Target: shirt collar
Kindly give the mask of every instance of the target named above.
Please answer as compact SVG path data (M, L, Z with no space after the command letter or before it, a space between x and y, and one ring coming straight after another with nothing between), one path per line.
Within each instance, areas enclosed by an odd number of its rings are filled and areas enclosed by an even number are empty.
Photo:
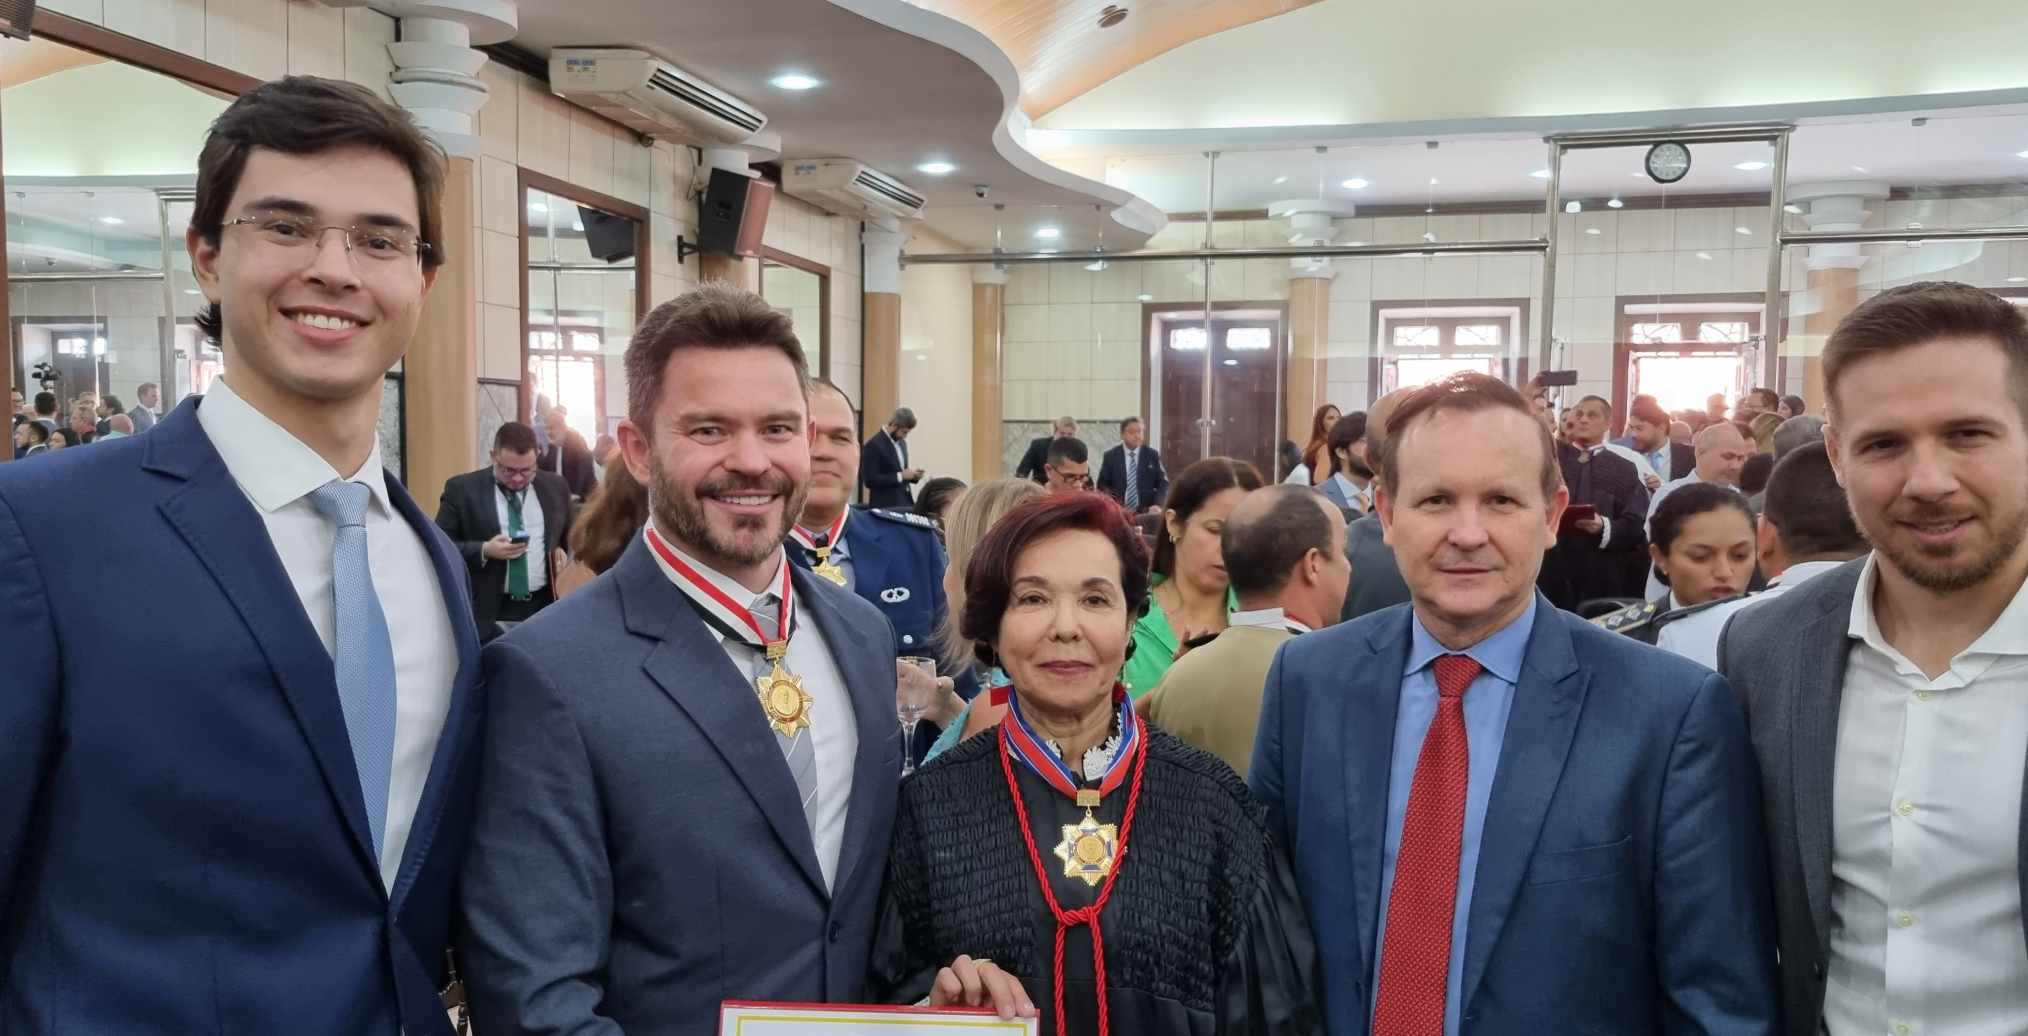
M2024 583L1994 622L1972 643L1951 660L1954 668L1960 660L1973 656L2028 655L2028 583ZM1879 553L1869 553L1855 591L1848 628L1848 637L1862 641L1908 671L1920 671L1897 650L1887 643L1880 632L1872 604L1873 591L1878 579Z
M271 514L341 477L324 458L233 391L223 375L213 381L198 410L199 423L238 484L259 509ZM383 516L394 515L382 472L380 447L377 434L368 458L348 480L367 486Z
M1237 611L1230 614L1228 620L1229 626L1241 626L1279 628L1287 626L1290 622L1283 608L1275 607L1262 609Z
M1429 666L1439 656L1456 653L1470 657L1487 672L1510 684L1517 684L1540 598L1532 597L1523 614L1506 626L1461 652L1454 652L1440 643L1426 628L1417 614L1411 613L1411 648L1403 675L1411 675Z
M1810 579L1842 566L1846 562L1836 561L1802 562L1789 566L1781 573L1769 581L1769 587L1780 586L1790 589Z
M733 601L744 602L747 607L765 598L774 596L774 587L778 586L781 575L780 565L787 563L785 556L777 554L777 567L771 572L768 582L770 589L756 593L682 550L665 535L661 541L688 566L703 577L705 581ZM678 580L677 574L657 552L650 550L651 555L655 556L658 566L673 583ZM641 536L646 535L645 526Z

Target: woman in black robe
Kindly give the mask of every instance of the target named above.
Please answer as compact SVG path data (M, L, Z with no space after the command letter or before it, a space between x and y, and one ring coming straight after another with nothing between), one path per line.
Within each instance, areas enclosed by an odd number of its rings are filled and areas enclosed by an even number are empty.
M1009 716L996 731L953 748L903 783L869 985L873 998L889 1003L992 1004L1008 1016L1040 1009L1043 1033L1055 1036L1303 1036L1323 1030L1313 999L1315 952L1288 864L1242 781L1220 760L1138 720L1116 680L1148 596L1146 547L1131 517L1100 493L1040 497L1010 511L981 542L968 567L960 630L1012 678Z

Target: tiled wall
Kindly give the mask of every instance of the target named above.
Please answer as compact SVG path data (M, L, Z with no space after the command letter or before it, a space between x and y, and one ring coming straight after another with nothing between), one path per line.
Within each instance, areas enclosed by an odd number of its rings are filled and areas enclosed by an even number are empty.
M42 7L264 80L295 73L346 79L373 87L384 96L392 63L385 46L395 40L395 20L368 8L330 8L310 0L42 0Z

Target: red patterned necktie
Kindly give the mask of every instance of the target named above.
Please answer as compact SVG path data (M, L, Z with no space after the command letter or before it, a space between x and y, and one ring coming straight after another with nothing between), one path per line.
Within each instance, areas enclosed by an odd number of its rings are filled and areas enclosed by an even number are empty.
M1482 667L1467 655L1443 655L1433 661L1440 699L1419 755L1405 816L1388 910L1373 1036L1442 1036L1468 775L1468 746L1461 696Z

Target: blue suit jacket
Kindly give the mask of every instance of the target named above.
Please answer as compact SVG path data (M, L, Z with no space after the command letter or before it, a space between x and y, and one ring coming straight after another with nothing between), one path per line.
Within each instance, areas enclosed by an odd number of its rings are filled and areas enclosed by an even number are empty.
M477 1033L567 1033L583 1036L713 1036L721 1001L857 1002L862 994L898 790L901 753L890 630L872 606L829 582L799 571L793 576L799 614L820 627L850 693L859 740L844 839L831 892L827 893L797 788L748 680L637 537L612 570L488 645L483 657L495 710L489 720L478 818L465 872L462 964Z
M928 519L872 509L855 508L843 534L853 567L855 594L877 607L892 627L895 656L936 656L933 632L947 610L942 578L948 561ZM969 701L978 691L977 679L967 666L953 675L959 695ZM807 571L813 565L807 551L791 540L786 547L791 561Z
M1566 1036L1573 1033L1766 1035L1775 1032L1777 1013L1772 923L1755 759L1735 700L1724 679L1686 660L1598 629L1540 600L1510 714L1485 821L1463 959L1459 1036ZM1328 1029L1333 1036L1357 1036L1370 1030L1393 736L1410 635L1410 605L1399 605L1287 642L1269 675L1249 781L1291 846L1298 880L1319 943Z
M469 824L482 704L463 560L390 475L389 497L430 549L461 654L454 693L392 897L380 880L330 658L305 613L258 514L202 430L192 398L147 433L0 468L0 857L0 1032L450 1034L437 991L443 977L454 880ZM106 591L113 585L150 587L147 597Z

